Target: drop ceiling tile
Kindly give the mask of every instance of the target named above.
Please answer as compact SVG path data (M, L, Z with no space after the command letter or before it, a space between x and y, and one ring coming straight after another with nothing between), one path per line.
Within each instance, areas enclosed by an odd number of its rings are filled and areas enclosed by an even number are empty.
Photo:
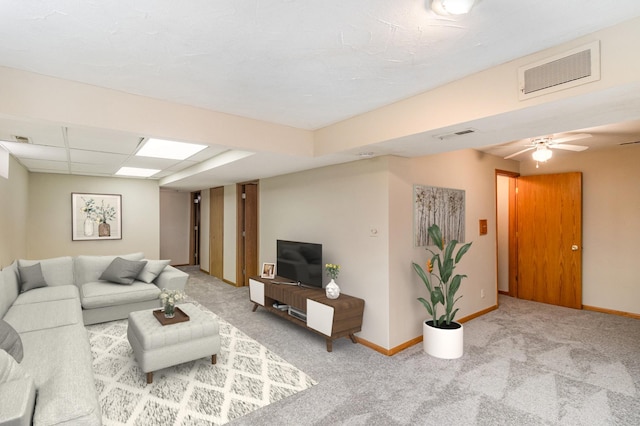
M112 175L121 167L118 165L97 164L75 163L71 163L70 167L72 173L77 174L91 173Z
M209 146L209 147L192 156L188 158L189 161L200 162L206 160L222 153L228 150L228 148L221 147L215 146Z
M67 156L66 149L58 147L45 146L13 142L0 142L0 144L6 148L12 154L20 159L37 159L57 161L67 161Z
M67 136L70 148L84 150L123 154L131 155L136 151L141 140L140 136L128 133L110 130L87 128L67 128Z
M15 136L21 136L29 138L32 144L60 147L65 147L63 132L63 128L61 126L49 124L44 124L36 122L32 122L2 117L0 120L0 140L15 142Z
M27 168L31 171L41 171L45 170L48 171L52 171L69 172L69 164L65 161L50 161L46 160L26 159L21 159L20 162Z
M130 167L148 168L159 169L164 169L175 165L181 162L181 160L166 159L147 157L132 156L127 159L127 161L122 165Z
M200 162L186 160L178 163L172 166L167 168L166 170L171 173L185 169L194 165L198 164Z
M98 164L121 165L129 156L121 154L90 151L71 149L70 152L70 160L75 163Z

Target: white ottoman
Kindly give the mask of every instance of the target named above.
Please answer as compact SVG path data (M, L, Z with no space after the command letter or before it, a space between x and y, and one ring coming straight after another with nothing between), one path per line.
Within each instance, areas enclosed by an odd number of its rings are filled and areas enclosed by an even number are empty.
M220 350L219 324L217 320L208 316L193 304L187 303L177 306L191 318L187 321L164 326L153 316L153 309L129 313L127 335L139 366L147 375L147 383L152 383L154 371L205 357L211 356L212 364L216 364L216 355Z

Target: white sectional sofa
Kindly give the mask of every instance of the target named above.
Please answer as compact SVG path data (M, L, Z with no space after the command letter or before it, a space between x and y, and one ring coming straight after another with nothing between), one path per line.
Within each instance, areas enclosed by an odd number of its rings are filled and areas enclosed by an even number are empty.
M0 272L0 348L0 425L101 425L101 412L93 376L90 346L84 325L126 318L130 312L159 306L159 294L162 288L183 290L189 275L168 265L168 261L147 261L142 269L138 269L143 257L142 252L120 256L88 256L68 257L40 260L18 260ZM16 359L13 352L2 348L3 340L15 348L15 339L21 344L22 359ZM8 329L15 338L1 335Z

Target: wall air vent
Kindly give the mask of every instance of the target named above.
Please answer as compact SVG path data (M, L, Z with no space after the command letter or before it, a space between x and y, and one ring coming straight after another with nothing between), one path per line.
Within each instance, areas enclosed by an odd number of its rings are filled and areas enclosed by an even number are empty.
M600 49L599 40L589 44L522 67L518 69L519 89L519 100L525 100L537 96L543 95L599 80L600 76Z
M468 128L453 132L452 132L445 134L436 135L433 137L441 140L444 140L452 138L466 135L471 134L477 132L477 130L472 128Z

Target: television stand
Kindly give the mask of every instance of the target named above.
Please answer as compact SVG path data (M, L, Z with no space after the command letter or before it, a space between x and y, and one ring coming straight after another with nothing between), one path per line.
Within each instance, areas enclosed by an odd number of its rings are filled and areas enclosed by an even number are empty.
M250 277L249 283L250 289L250 298L254 305L252 311L255 312L259 306L272 313L323 336L326 340L327 351L331 353L333 340L343 337L349 337L353 343L357 343L356 333L361 331L364 306L364 300L341 293L338 299L328 299L323 289L294 285L282 285L275 283L284 280L278 277L274 280L257 277ZM286 312L275 307L273 303L290 306ZM306 322L303 316L299 313L306 313ZM289 313L294 312L295 316Z

